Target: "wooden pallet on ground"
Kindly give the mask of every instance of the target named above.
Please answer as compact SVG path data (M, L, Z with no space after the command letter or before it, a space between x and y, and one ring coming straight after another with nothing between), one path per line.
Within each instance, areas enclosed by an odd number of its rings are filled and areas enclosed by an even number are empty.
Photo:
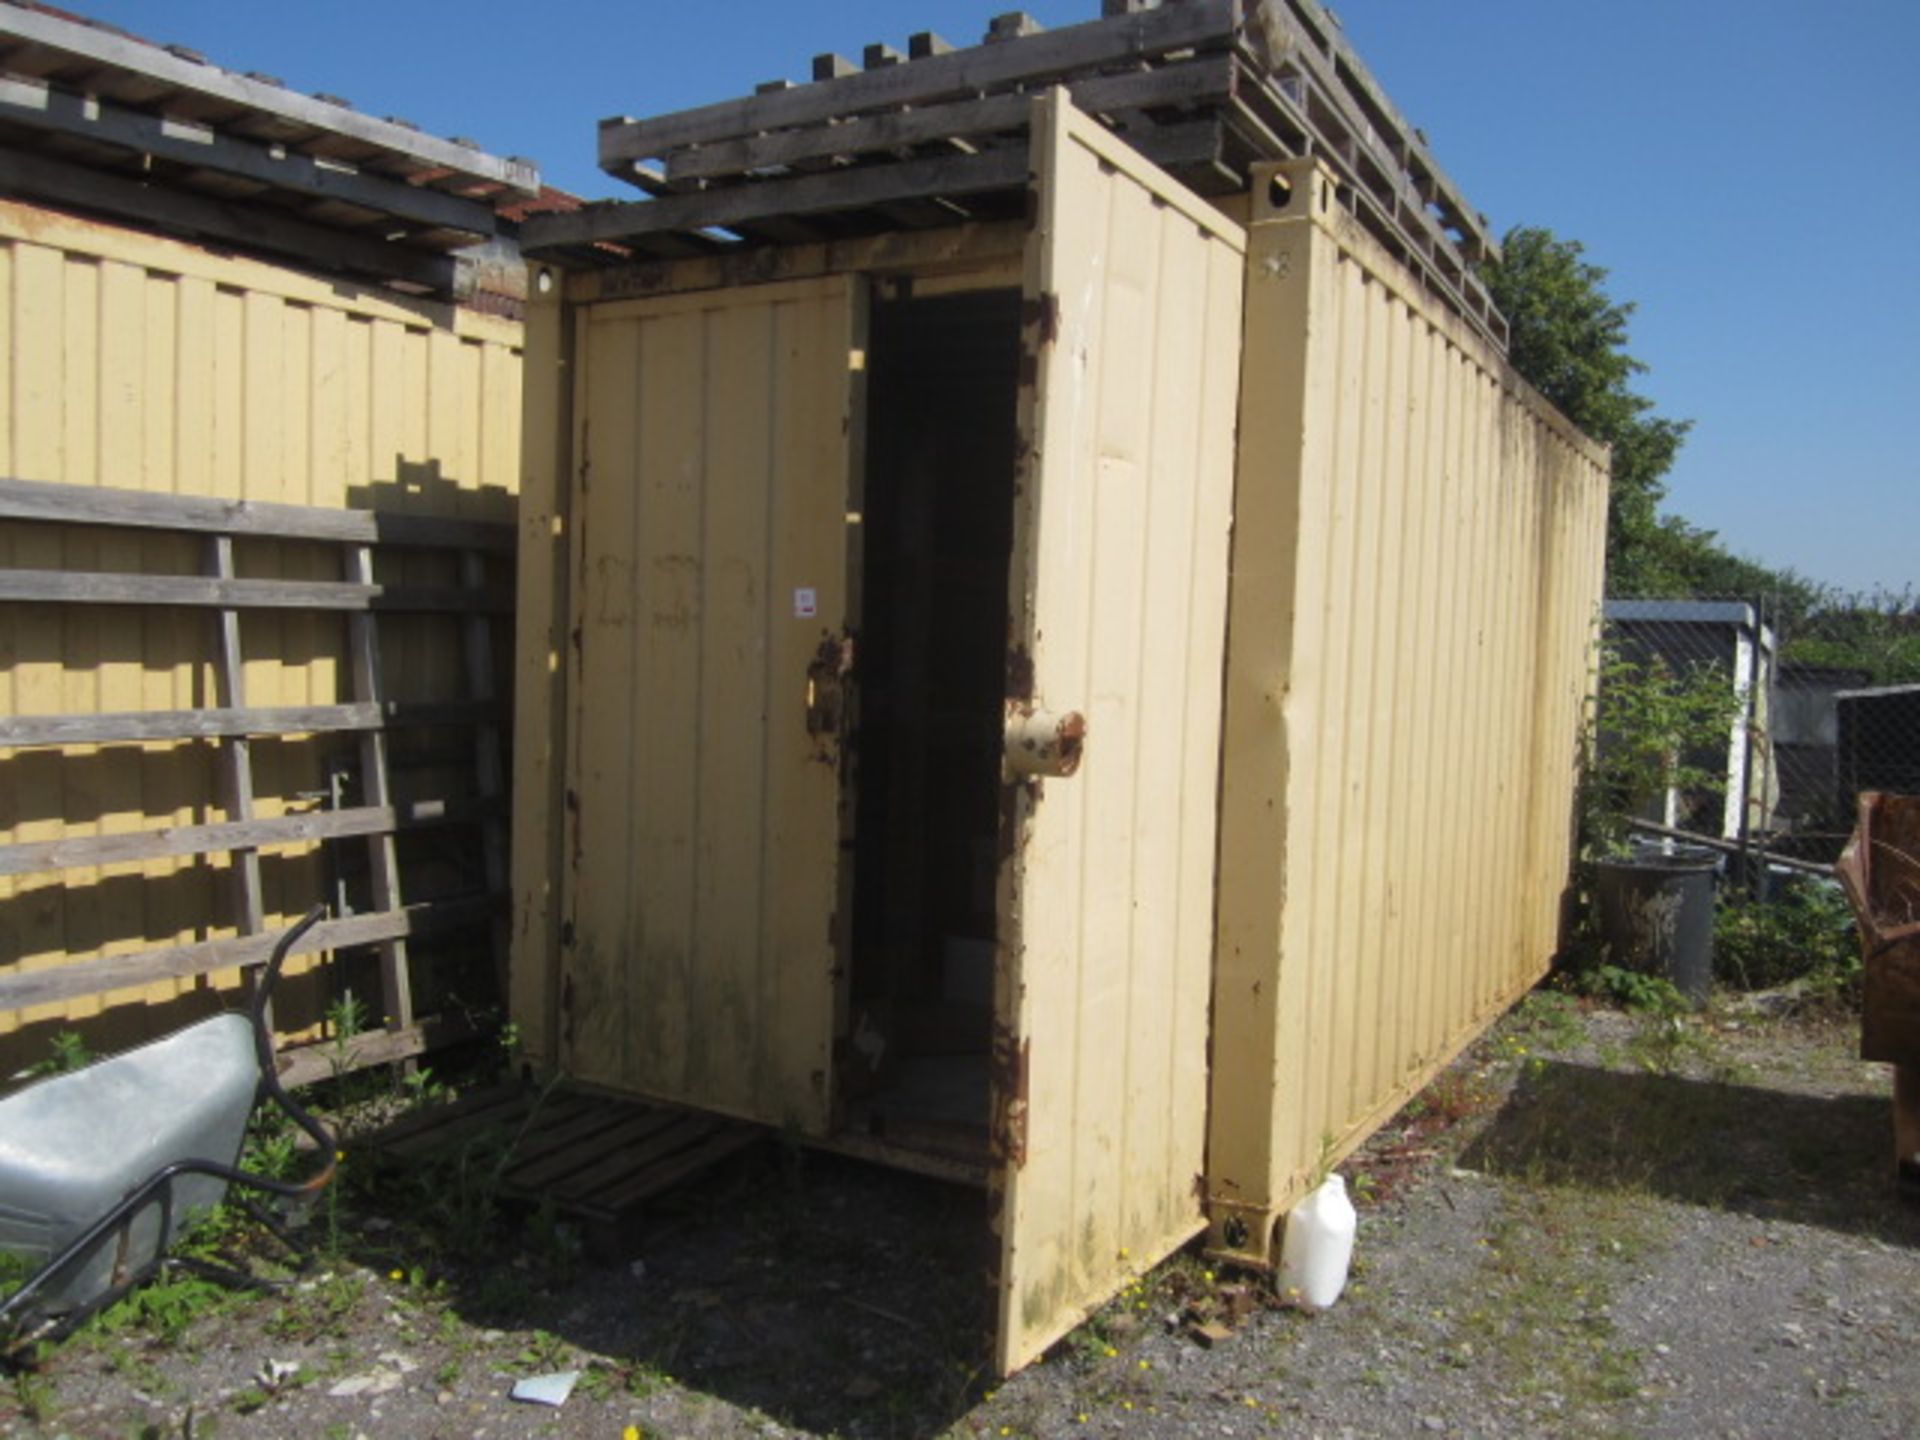
M473 1093L449 1104L419 1110L359 1142L356 1147L380 1162L399 1165L426 1163L470 1148L493 1155L506 1150L498 1191L504 1199L552 1205L557 1214L582 1224L597 1250L616 1247L646 1202L695 1177L766 1136L764 1128L696 1111L563 1089L542 1090L516 1083Z

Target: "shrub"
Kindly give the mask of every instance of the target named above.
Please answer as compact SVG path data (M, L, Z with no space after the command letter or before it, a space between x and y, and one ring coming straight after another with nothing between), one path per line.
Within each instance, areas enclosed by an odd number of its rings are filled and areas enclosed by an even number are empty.
M1858 939L1851 911L1836 885L1810 878L1780 882L1770 900L1762 904L1738 895L1723 895L1715 911L1715 973L1722 982L1744 990L1769 989L1807 978L1821 988L1843 993L1856 989L1862 966Z

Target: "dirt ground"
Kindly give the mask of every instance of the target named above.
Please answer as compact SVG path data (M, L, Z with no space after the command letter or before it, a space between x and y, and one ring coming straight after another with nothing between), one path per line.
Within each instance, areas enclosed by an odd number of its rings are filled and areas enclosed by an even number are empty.
M1623 1015L1541 995L1465 1056L1344 1169L1362 1207L1355 1272L1342 1302L1317 1316L1260 1302L1227 1338L1195 1339L1195 1320L1233 1320L1251 1297L1193 1253L1170 1259L1030 1369L998 1387L983 1377L989 1255L978 1193L767 1143L654 1208L631 1260L594 1264L551 1216L501 1216L469 1174L374 1177L355 1159L338 1198L313 1214L306 1236L325 1257L287 1293L239 1297L187 1276L150 1288L0 1387L0 1434L85 1437L954 1436L1771 1436L1920 1436L1920 1211L1892 1189L1886 1071L1852 1060L1850 1029L1722 1008L1698 1024ZM579 1379L559 1409L510 1400L516 1379L571 1370Z

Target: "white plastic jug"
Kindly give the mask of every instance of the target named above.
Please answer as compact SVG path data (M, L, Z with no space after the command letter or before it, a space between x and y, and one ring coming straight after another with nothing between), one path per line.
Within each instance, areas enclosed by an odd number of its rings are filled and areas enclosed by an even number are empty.
M1357 1226L1357 1215L1347 1195L1343 1178L1335 1173L1290 1211L1286 1219L1278 1284L1281 1295L1292 1295L1317 1308L1330 1307L1339 1297L1347 1280Z

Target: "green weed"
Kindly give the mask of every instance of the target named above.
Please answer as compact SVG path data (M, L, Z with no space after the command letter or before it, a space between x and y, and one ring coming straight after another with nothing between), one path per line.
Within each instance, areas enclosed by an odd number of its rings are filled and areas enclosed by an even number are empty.
M92 1063L95 1057L79 1033L71 1031L59 1031L50 1042L51 1055L26 1067L20 1074L24 1077L38 1077L77 1071Z
M22 1368L12 1376L13 1399L21 1414L36 1425L43 1425L49 1422L56 1412L56 1391L53 1381L46 1375L31 1368Z
M533 1373L543 1373L565 1369L572 1356L572 1349L563 1339L543 1330L536 1330L516 1358L518 1363Z

